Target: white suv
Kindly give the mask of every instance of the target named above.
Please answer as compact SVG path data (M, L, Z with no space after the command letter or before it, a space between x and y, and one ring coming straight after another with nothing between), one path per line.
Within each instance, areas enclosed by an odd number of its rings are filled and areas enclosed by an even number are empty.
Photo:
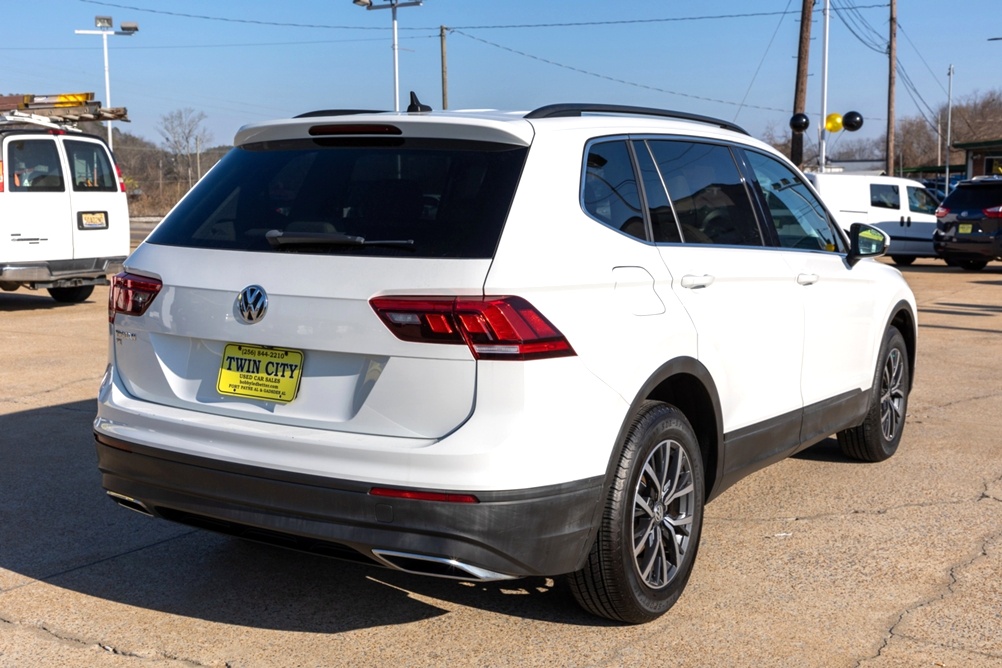
M847 456L875 462L892 456L901 438L916 348L916 306L899 271L869 259L886 251L887 235L860 224L844 235L800 173L776 151L726 122L673 112L606 105L553 105L527 113L475 112L410 113L322 112L242 128L232 151L189 193L126 262L110 291L110 365L101 387L95 429L103 485L119 504L156 517L416 573L478 581L566 573L579 603L596 614L631 623L653 620L671 607L685 586L697 551L705 503L745 475L837 433Z

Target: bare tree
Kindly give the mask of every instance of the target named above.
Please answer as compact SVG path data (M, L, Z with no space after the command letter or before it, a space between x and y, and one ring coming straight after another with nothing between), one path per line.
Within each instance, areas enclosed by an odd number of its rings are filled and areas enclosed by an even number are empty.
M196 166L200 152L206 148L211 140L211 134L201 125L207 116L202 112L197 112L190 108L182 108L161 116L157 129L164 140L164 148L171 158L178 179L183 181L186 176L189 189L200 176L196 171Z

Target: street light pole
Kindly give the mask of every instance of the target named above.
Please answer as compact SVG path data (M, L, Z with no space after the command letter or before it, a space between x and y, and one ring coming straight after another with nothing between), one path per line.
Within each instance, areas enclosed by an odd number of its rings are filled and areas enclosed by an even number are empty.
M105 107L111 107L108 43L107 39L109 35L119 35L130 36L138 31L138 24L130 22L123 22L119 31L114 31L111 17L105 16L95 16L95 23L97 30L76 30L74 34L102 35L103 46L105 91ZM106 123L109 148L113 148L112 123L110 119Z
M414 0L406 2L401 2L398 0L389 0L389 4L377 5L373 5L371 0L353 0L353 4L363 7L367 10L387 9L388 8L392 10L392 40L393 64L394 112L400 112L399 99L399 79L398 56L398 42L397 11L398 7L404 7L421 6L424 0Z

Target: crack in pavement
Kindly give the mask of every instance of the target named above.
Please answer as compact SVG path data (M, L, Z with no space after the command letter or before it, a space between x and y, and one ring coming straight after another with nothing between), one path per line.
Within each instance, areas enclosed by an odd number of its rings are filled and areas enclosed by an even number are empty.
M911 614L945 600L956 594L955 588L960 582L960 573L980 560L989 558L989 546L997 541L1002 541L1002 531L984 537L979 549L972 557L952 565L948 573L948 579L939 592L902 610L892 625L888 628L881 646L873 656L862 659L855 665L860 668L865 662L881 657L895 639L905 639L920 645L965 652L969 654L991 659L1002 659L1002 653L987 652L969 647L962 644L950 644L946 642L931 642L927 639L901 632L897 630ZM994 480L985 482L981 493L976 503L991 501L1002 503L1002 500L990 494L988 486L1002 483L1002 475Z

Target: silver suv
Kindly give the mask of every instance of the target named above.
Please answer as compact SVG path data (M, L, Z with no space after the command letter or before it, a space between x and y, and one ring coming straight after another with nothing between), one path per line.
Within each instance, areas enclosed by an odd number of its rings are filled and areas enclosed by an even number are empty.
M705 503L744 476L835 434L851 458L877 462L893 455L901 440L917 337L915 300L898 270L872 259L887 250L887 235L861 224L843 234L804 177L780 154L727 122L673 112L616 106L563 104L525 112L318 113L245 127L236 135L235 148L188 194L127 261L110 291L110 360L94 425L104 488L117 503L150 516L414 573L472 580L567 574L578 602L598 615L635 624L654 619L674 605L689 577L698 547Z

